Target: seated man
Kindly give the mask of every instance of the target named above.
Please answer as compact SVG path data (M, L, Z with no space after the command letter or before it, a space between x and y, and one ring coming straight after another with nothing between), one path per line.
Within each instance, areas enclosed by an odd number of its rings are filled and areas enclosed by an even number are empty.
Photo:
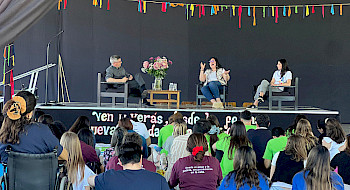
M124 170L120 170L118 171L114 170L110 170L97 176L95 175L89 177L88 181L89 185L95 187L96 190L104 189L105 190L119 190L117 189L126 190L124 189L133 190L137 190L141 189L146 190L169 190L169 187L164 177L156 173L152 172L142 169L142 153L141 146L133 142L127 142L119 147L118 152L118 159L122 166Z
M145 96L146 91L145 84L144 80L140 74L136 74L134 79L132 74L126 72L126 71L122 65L122 60L120 56L116 55L112 55L110 58L110 62L111 64L106 70L106 74L105 78L106 82L113 82L124 83L128 81L129 87L129 94L132 94L139 97L139 96L143 95ZM142 97L143 99L143 103L146 105L150 106L150 105L147 101L146 97ZM112 86L117 89L121 87L121 85L116 84Z

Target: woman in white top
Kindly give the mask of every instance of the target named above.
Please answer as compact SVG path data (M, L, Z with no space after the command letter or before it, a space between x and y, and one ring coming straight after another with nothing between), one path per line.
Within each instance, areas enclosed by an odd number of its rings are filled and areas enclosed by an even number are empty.
M275 86L291 86L292 77L292 73L290 70L286 59L279 59L277 65L277 70L275 71L271 80L271 82L266 81L268 80L263 79L257 89L256 93L254 97L254 104L249 108L255 108L257 107L259 103L264 101L263 97L268 90L268 85ZM275 87L271 89L274 92L281 92L285 89L282 87Z
M88 167L85 164L82 154L80 142L78 137L76 133L71 132L67 132L65 133L64 133L60 141L61 145L67 150L69 154L67 163L66 164L69 182L73 185L73 190L89 190L90 188L88 183L87 180L91 175L95 175L93 171Z
M331 118L326 121L326 137L324 137L322 141L322 145L326 147L329 150L330 154L330 160L332 160L334 156L340 152L339 148L343 146L345 143L346 136L344 131L340 123L336 119L332 118Z
M209 66L210 68L204 71L206 64L201 62L200 67L201 67L200 72L199 80L204 83L203 88L202 86L201 91L206 98L211 102L213 103L213 107L216 108L223 108L222 101L221 103L220 96L220 90L224 89L223 88L223 85L227 85L227 82L230 78L229 74L230 70L225 71L225 70L219 63L218 59L214 57L212 57L209 62Z

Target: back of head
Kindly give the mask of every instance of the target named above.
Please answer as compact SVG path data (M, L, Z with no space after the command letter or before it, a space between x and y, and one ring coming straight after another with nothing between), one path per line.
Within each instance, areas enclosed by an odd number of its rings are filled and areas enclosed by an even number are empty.
M307 118L306 116L302 114L298 114L295 118L292 125L288 127L288 133L292 134L296 128L297 124L299 121L299 120L303 119L307 119Z
M134 142L125 142L127 143L123 143L118 149L118 157L123 165L128 164L133 164L138 163L140 162L142 153L141 146L140 146Z
M122 127L127 130L133 130L133 126L130 120L130 118L123 118L119 120L118 123L118 127Z
M141 136L135 132L131 132L133 133L127 133L124 138L123 141L123 143L127 143L130 142L135 143L141 147L142 147L142 143L143 143Z
M194 133L192 134L191 134L187 142L187 149L194 157L194 161L199 162L201 162L202 161L206 151L208 151L208 143L204 135L205 134L198 133Z
M4 106L3 109L4 120L0 132L0 142L5 144L6 143L14 144L19 143L19 134L24 131L24 126L30 123L31 118L31 114L34 109L36 105L36 100L34 95L27 91L19 91L12 99L7 101Z
M38 122L38 120L40 116L45 114L43 111L39 110L35 110L34 115L34 121L37 122Z
M180 135L183 135L187 133L187 124L185 122L181 122L181 123L176 122L174 123L173 136L176 137Z
M345 133L339 121L334 118L331 118L327 120L326 125L326 136L331 138L334 141L339 144L345 141Z
M318 129L322 129L324 134L326 131L326 126L325 119L321 119L317 121L317 127Z
M119 147L122 143L124 137L127 133L127 130L126 129L121 127L116 127L114 131L111 139L111 147Z
M53 123L49 125L50 128L54 135L60 140L60 139L62 136L66 131L66 129L63 123L59 121L54 121Z
M87 126L88 126L89 129L91 125L90 126L90 122L88 118L89 117L83 116L79 116L73 124L69 130L71 132L78 133L79 130Z
M305 169L305 171L309 171L309 173L306 177L306 179L307 189L324 190L332 189L332 187L330 177L330 171L331 173L330 164L330 157L329 150L325 147L321 145L318 145L311 149L311 150L308 157L307 162Z
M240 119L247 120L245 121L250 121L252 119L252 115L250 111L246 110L240 113Z
M267 127L265 128L269 127L270 123L270 119L268 115L266 114L258 114L256 117L256 123L257 123L259 127Z
M207 119L211 124L212 125L217 125L215 126L220 127L220 124L218 118L214 115L209 115Z
M346 137L346 146L345 150L349 155L350 153L350 135L349 133Z
M67 162L68 178L69 178L72 184L77 183L83 179L83 175L82 174L84 170L85 163L83 159L80 143L78 136L78 135L72 132L67 132L62 135L60 142L60 143L63 147L63 148L67 150L69 157L69 158ZM77 180L78 168L80 168L81 174L80 173L81 179Z
M285 134L284 130L280 127L276 127L272 129L272 136L278 137L282 136L286 135Z
M241 121L236 121L236 122L232 124L229 132L231 137L230 138L230 145L228 151L228 158L232 160L234 156L233 153L235 149L237 149L242 146L247 146L251 144L250 140L248 139L246 129L244 123Z
M54 121L53 117L49 114L43 114L45 115L41 115L38 119L38 122L48 125L52 124Z
M306 137L313 136L311 125L309 121L305 119L300 119L298 123L297 124L295 132L296 135L301 135L299 136Z
M307 159L307 158L306 139L299 135L291 135L288 139L287 144L285 149L285 153L288 155L292 155L292 160L294 160L297 162L302 161Z
M175 113L168 118L168 122L169 124L173 123L177 120L179 119L183 119L183 115L179 112L177 112Z
M91 147L95 147L94 144L94 135L90 129L86 128L81 128L83 129L79 130L77 136L78 134L79 140L80 140L87 144L88 145L93 146Z
M209 132L211 128L211 123L208 121L204 119L200 119L200 121L199 119L193 127L193 133L200 133L204 134Z
M232 176L232 174L236 174L234 180L236 184L238 189L246 184L247 184L252 188L253 186L258 187L259 185L259 180L256 165L256 155L254 151L251 147L247 146L242 146L236 150L234 160L233 162L233 166L234 170L228 174L227 181L228 184Z

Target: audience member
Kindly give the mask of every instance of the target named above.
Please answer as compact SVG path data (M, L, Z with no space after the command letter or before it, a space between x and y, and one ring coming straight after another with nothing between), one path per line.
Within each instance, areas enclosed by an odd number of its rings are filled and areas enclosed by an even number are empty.
M49 114L43 114L45 115L41 115L38 119L38 122L41 123L48 125L52 124L54 120L52 116Z
M12 151L18 152L34 154L39 154L51 152L56 149L60 159L68 160L68 154L66 150L61 146L57 138L53 135L51 131L48 127L41 123L36 123L30 122L33 115L33 111L36 105L36 100L34 95L27 91L20 91L10 100L5 103L3 110L4 120L1 127L0 132L0 155L2 163L7 163L8 155L5 150L10 144Z
M181 119L174 121L173 135L167 138L167 139L163 145L163 149L165 149L168 154L171 154L171 147L173 143L173 140L177 137L181 135L185 135L187 132L187 126L186 122L182 119Z
M38 122L38 120L40 116L45 114L46 113L40 110L35 110L34 113L34 121L37 122Z
M104 170L104 168L100 162L100 160L95 150L91 145L93 142L93 135L90 129L86 128L81 128L83 129L79 130L78 135L80 142L83 159L86 164L95 172L99 173Z
M250 111L246 110L240 113L240 119L244 124L247 132L250 129L256 129L256 126L254 125L252 125L252 115Z
M232 124L229 132L230 136L225 138L222 140L220 140L213 145L213 149L216 150L220 150L224 152L224 154L220 164L222 171L223 177L233 170L233 164L235 152L239 147L244 146L252 146L251 142L249 141L244 123L241 121L236 121L236 122Z
M62 136L66 131L66 129L63 123L59 121L54 121L53 123L49 125L49 127L54 135L60 140Z
M111 158L116 155L115 150L122 145L122 142L124 137L127 133L127 131L125 128L121 127L117 127L113 132L113 134L111 138L110 148L106 149L103 154L103 162L104 166L106 166Z
M269 188L269 180L264 174L259 172L256 167L256 156L254 151L251 147L247 146L242 146L236 150L233 165L234 170L230 172L223 180L218 190L230 189L249 190L257 190L255 189L268 190Z
M273 139L269 140L266 147L263 157L264 161L264 164L267 169L270 168L272 159L273 159L274 154L285 149L287 142L287 138L285 135L284 130L280 127L276 127L272 129L272 135Z
M208 152L208 144L206 139L204 135L200 133L195 133L190 135L187 144L187 149L191 154L191 155L180 159L174 164L169 181L170 188L173 188L179 184L180 189L209 189L216 190L220 183L222 179L222 175L220 165L218 160L214 157L204 155L207 150Z
M325 146L318 145L311 150L308 156L306 166L304 170L296 174L293 178L293 185L292 189L295 190L329 190L333 189L340 190L344 190L344 184L342 178L335 172L331 171L330 164L330 156L329 152Z
M179 112L174 113L176 114L171 115L168 119L168 125L165 126L160 129L159 133L158 142L158 146L162 148L163 148L163 145L169 136L171 136L173 132L173 127L175 120L179 119L183 119L183 115ZM164 152L165 150L164 151L160 153L162 153Z
M63 147L67 150L69 154L69 158L66 164L67 172L69 181L73 186L73 190L83 190L88 189L89 185L87 180L89 176L95 175L95 174L90 168L86 166L84 161L83 159L82 152L80 146L80 142L78 137L75 133L71 132L68 132L64 133L61 139L61 143ZM67 189L69 189L69 184Z
M318 120L317 125L317 130L318 130L320 134L318 138L320 140L318 141L320 145L321 143L322 145L322 141L325 136L326 138L326 127L325 120L327 119L320 119L322 120Z
M124 189L133 190L141 190L139 189L148 190L169 190L169 187L164 177L156 173L152 172L142 169L142 152L141 147L137 144L132 142L128 142L121 145L118 151L118 158L124 170L118 170L120 171L113 170L109 170L97 176L89 176L89 182L90 186L94 187L98 190L102 189L107 190L126 190Z
M296 131L295 129L295 134L298 135L302 136L306 141L306 148L308 152L314 147L318 144L318 138L314 136L312 130L311 125L309 121L305 119L300 119L298 123L297 124Z
M222 158L223 154L224 153L220 150L216 150L215 152L212 148L212 145L216 143L217 141L226 137L229 136L229 135L223 132L217 117L214 115L209 115L207 119L211 124L211 128L207 135L206 136L207 140L209 143L209 152L212 156L216 157L219 161L220 162Z
M127 133L136 132L133 130L133 126L131 122L130 118L123 118L118 121L118 127L122 127L126 129L129 132ZM146 159L148 156L148 147L146 141L146 140L143 136L139 136L141 137L143 142L142 144L143 150L142 148L143 155Z
M340 123L336 119L332 118L330 119L328 119L326 123L326 137L323 138L322 145L326 147L329 150L330 154L330 159L332 160L334 156L340 152L339 148L345 144L346 136L344 131Z
M307 119L307 117L306 116L302 114L298 114L295 118L292 125L290 126L286 129L286 136L288 137L292 134L294 134L297 126L297 122L298 123L300 119Z
M118 147L120 147L121 146L116 146L115 148L116 156L113 156L107 164L106 166L106 170L114 169L115 170L123 170L123 167L119 164L118 157ZM142 140L140 135L134 132L132 133L126 133L122 143L127 143L132 142L138 144L141 148L142 149ZM149 161L145 158L142 158L142 168L149 171L154 172L156 172L156 167L153 163ZM119 138L118 141L120 140Z
M346 144L342 147L342 151L336 155L334 157L331 162L331 167L332 167L338 171L337 173L343 178L345 184L348 184L344 186L346 186L350 189L350 147L350 134L348 134L346 138Z
M268 141L273 138L272 137L271 131L268 129L270 125L270 119L268 115L266 114L260 114L256 116L256 130L251 129L247 131L247 135L253 146L253 148L256 154L257 168L258 170L262 172L266 175L269 175L269 171L265 168L264 163L263 155Z
M90 130L91 125L89 120L88 117L84 116L79 116L73 124L69 130L71 132L73 132L77 134L82 128L87 128L87 126Z
M300 171L304 169L304 162L307 158L306 139L301 136L292 134L288 139L286 147L284 151L277 152L274 156L272 161L271 166L270 178L273 183L272 186L277 188L278 187L288 188L292 188L292 180L294 175ZM288 170L285 169L288 168Z
M149 133L145 124L141 122L137 122L131 119L132 120L130 120L133 126L133 130L140 135L146 139L147 146L149 146L151 143L151 139Z
M173 166L178 159L191 155L190 154L187 150L187 143L188 139L191 134L192 133L188 133L184 135L181 135L175 138L171 147L171 151L172 153L168 158L168 167L165 173L165 178L168 180L170 177ZM204 119L199 119L193 127L193 133L200 133L206 135L211 128L211 126L210 122Z

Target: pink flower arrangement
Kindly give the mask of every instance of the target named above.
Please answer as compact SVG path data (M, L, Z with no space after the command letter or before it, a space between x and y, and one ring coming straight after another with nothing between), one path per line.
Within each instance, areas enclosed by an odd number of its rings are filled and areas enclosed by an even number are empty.
M165 57L163 57L157 56L156 58L152 57L150 57L148 61L144 61L143 63L143 67L141 69L142 72L150 74L152 76L159 78L164 78L166 74L168 67L169 69L169 63L171 66L173 62Z

